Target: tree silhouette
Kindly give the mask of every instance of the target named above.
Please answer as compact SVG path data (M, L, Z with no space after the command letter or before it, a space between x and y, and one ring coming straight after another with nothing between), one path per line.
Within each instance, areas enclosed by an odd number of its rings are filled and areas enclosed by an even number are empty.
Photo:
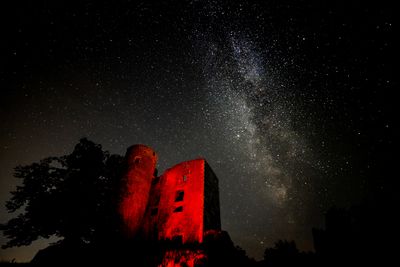
M77 246L85 244L93 244L109 236L113 236L113 231L117 231L118 218L115 206L118 200L118 187L123 158L103 150L101 146L83 138L75 147L71 154L59 157L48 157L39 162L24 166L16 166L14 176L22 180L22 184L17 186L6 206L8 211L17 215L6 223L0 225L0 229L9 240L2 248L26 245L39 238L47 238L54 236L63 238L63 242Z
M264 259L266 266L283 266L291 264L295 264L299 256L299 251L294 241L289 242L285 240L280 240L275 243L275 244L273 248L267 248L264 253Z

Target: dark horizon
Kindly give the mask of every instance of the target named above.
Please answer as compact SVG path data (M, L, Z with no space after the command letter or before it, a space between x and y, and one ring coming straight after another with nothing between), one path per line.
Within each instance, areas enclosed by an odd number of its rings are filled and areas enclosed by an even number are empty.
M393 3L383 1L374 5L360 1L250 1L234 3L227 1L174 1L142 2L126 1L116 4L99 1L87 1L79 4L41 1L31 2L18 1L4 7L5 47L2 51L1 77L2 85L0 135L0 224L15 216L8 214L4 205L19 182L13 176L13 167L39 161L48 156L59 156L71 153L79 138L86 137L114 154L124 155L129 145L142 143L152 147L159 155L158 172L162 173L168 166L199 157L207 158L219 180L222 229L228 231L234 243L244 249L252 258L261 259L265 249L279 240L294 240L301 251L313 250L312 227L324 228L324 213L333 206L351 208L365 202L378 203L380 196L394 193L395 97L393 30ZM28 247L1 249L0 260L29 261L38 249L46 246L49 241L39 241ZM0 246L8 241L0 233ZM383 209L389 209L393 203L385 203Z

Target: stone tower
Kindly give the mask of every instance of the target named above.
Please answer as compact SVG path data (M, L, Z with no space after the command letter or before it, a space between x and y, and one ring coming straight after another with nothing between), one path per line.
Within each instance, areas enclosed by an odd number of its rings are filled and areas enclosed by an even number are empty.
M144 145L134 145L128 148L125 157L127 168L123 178L122 189L122 195L119 207L119 211L121 215L126 233L127 237L132 237L136 236L142 224L143 217L145 213L148 203L150 190L155 171L157 160L157 155L152 149Z
M202 243L205 236L211 231L217 231L221 230L219 203L218 180L216 176L208 164L205 159L201 158L180 163L165 171L163 175L154 179L151 187L147 210L144 217L143 224L143 232L146 239L153 240L177 240L183 243Z

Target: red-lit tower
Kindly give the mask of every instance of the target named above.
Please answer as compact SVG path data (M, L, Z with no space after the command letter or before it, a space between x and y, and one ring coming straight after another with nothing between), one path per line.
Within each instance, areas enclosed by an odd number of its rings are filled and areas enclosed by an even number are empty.
M132 237L136 236L141 226L144 215L148 204L149 196L152 180L154 176L157 160L157 155L152 149L144 145L133 145L127 149L125 157L127 168L126 172L123 178L122 189L122 198L120 203L119 210L123 220L127 236Z
M219 203L218 180L216 176L208 164L205 159L201 158L180 163L165 171L163 175L153 180L148 203L148 208L144 217L143 224L143 230L144 234L147 239L166 240L179 240L183 243L202 243L205 236L211 231L221 231Z

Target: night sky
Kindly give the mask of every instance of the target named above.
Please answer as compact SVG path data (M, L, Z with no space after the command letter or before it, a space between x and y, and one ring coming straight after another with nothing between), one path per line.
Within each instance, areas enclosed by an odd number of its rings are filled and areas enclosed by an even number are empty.
M324 226L323 214L330 206L348 207L390 186L390 163L394 137L394 90L396 83L393 78L394 58L392 5L381 0L373 5L359 1L197 1L122 2L80 1L76 3L56 1L14 1L13 6L2 6L3 21L0 79L1 85L0 110L0 223L12 217L6 211L4 205L18 181L12 175L14 167L19 164L28 164L48 156L69 154L81 137L87 137L113 153L124 154L128 146L139 142L152 147L159 155L159 173L179 162L204 156L219 178L222 227L229 232L235 244L245 249L250 256L260 259L265 249L279 239L295 240L301 250L313 250L311 228ZM39 247L45 246L44 240L27 247L0 250L0 259L30 260ZM7 241L0 234L0 245Z

